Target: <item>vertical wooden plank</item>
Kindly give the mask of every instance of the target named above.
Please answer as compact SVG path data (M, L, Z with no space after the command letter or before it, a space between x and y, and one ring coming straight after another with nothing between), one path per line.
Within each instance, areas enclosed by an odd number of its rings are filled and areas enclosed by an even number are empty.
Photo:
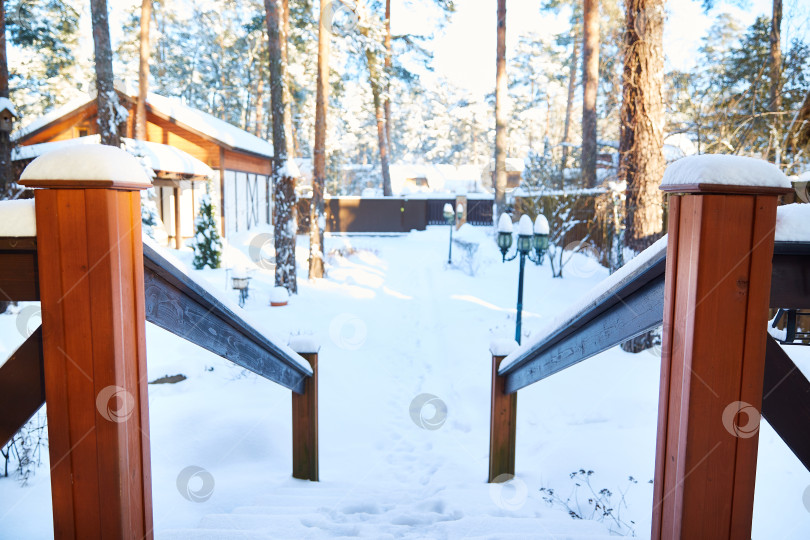
M293 450L293 477L313 481L319 481L318 436L318 353L300 353L310 364L314 374L306 379L304 394L292 393Z
M652 513L652 530L661 530L662 524L662 507L660 503L664 497L664 470L666 463L665 456L666 442L668 434L666 420L669 414L670 382L672 378L671 365L672 332L664 332L662 338L662 348L659 393L658 429L657 434L654 480L653 490L655 502ZM664 321L674 321L674 294L677 282L678 240L681 195L671 195L668 200L669 204L669 225L667 251L665 281L664 305L668 312L664 314Z
M652 532L653 539L711 538L715 539L750 538L756 465L757 433L763 381L765 334L777 196L752 193L706 194L696 188L690 193L672 198L664 315L664 336ZM746 414L736 415L740 406L754 416L751 429Z
M514 476L515 472L516 418L517 408L517 393L505 394L505 388L506 378L498 375L498 367L505 356L492 355L492 364L491 408L490 429L489 474L488 482L502 482L511 479L501 475L509 475Z

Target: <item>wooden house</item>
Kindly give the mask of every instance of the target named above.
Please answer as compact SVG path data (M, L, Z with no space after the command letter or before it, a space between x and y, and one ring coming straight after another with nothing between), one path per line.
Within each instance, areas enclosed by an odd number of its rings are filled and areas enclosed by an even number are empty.
M177 99L150 93L147 100L147 142L171 146L189 155L215 171L210 186L213 201L218 201L217 210L219 215L220 231L224 237L252 229L259 225L272 223L272 190L270 181L272 146L269 142L204 112L191 108ZM87 95L54 110L15 132L13 138L18 146L27 146L97 135L97 103L94 97ZM206 178L181 173L177 174L158 174L153 182L158 196L157 206L162 219L177 246L194 234L195 193L206 189ZM118 90L119 98L130 113L121 136L133 138L136 98Z

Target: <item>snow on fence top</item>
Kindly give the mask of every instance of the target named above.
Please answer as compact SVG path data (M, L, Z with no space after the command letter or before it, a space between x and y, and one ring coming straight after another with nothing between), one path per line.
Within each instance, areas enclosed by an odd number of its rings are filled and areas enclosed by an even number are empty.
M33 198L23 200L12 200L0 201L0 237L32 237L36 236L36 229L35 206Z
M775 236L775 241L804 242L810 242L810 204L796 203L794 204L784 205L777 208L777 216Z
M103 145L80 145L55 150L39 157L29 164L22 173L20 180L26 186L30 182L36 183L40 181L59 180L94 182L107 185L111 182L137 188L141 187L148 188L152 185L143 168L136 158L122 149Z
M563 326L569 325L586 309L599 304L608 296L613 294L612 288L636 272L656 261L667 250L667 234L618 270L599 283L537 333L506 357L501 363L499 369L499 374L503 374L506 369L525 354L532 350Z
M791 188L791 183L787 176L774 165L762 160L743 156L704 154L682 158L669 165L665 171L661 187L703 184L731 185L782 188Z

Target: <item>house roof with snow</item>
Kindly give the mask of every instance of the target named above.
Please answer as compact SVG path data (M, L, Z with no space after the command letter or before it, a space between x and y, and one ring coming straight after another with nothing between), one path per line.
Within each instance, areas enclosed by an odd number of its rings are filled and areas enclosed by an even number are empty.
M184 171L191 169L200 171L200 163L211 169L220 170L220 183L225 183L225 171L268 176L271 170L272 145L267 141L206 113L183 104L180 100L151 93L148 97L146 109L146 142L165 145L181 151L200 162L194 162L179 154L170 155L171 151L150 146L154 158L161 163L174 163L173 167L180 167ZM86 94L16 130L13 137L18 146L22 147L80 138L97 134L97 102L94 97ZM123 134L134 139L135 98L118 89L119 100L129 113Z
M171 98L149 92L147 99L147 112L228 149L244 151L257 156L272 157L273 153L272 144L265 140L205 112L190 107L177 98ZM45 142L58 132L66 120L79 120L95 113L96 103L95 96L85 94L25 125L13 133L12 138L20 144ZM134 106L135 97L118 90L119 97L129 105Z
M211 178L215 176L215 172L206 164L178 148L158 143L123 138L124 147L130 153L143 159L144 164L152 169L157 177L186 178ZM96 134L77 138L17 147L12 152L12 161L30 160L52 151L72 146L100 144L100 136Z

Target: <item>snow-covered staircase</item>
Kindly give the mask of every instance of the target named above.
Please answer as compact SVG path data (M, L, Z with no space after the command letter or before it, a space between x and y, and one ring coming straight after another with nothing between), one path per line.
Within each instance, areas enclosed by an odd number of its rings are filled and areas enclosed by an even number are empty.
M338 486L300 482L292 486L279 488L257 499L255 505L235 507L230 513L206 515L195 529L162 530L156 537L164 540L221 539L373 538L378 539L410 538L429 539L517 539L594 540L610 538L605 525L591 521L575 521L558 509L550 509L537 494L521 493L513 487L491 486L484 483L434 492L404 489L366 491L356 486Z

